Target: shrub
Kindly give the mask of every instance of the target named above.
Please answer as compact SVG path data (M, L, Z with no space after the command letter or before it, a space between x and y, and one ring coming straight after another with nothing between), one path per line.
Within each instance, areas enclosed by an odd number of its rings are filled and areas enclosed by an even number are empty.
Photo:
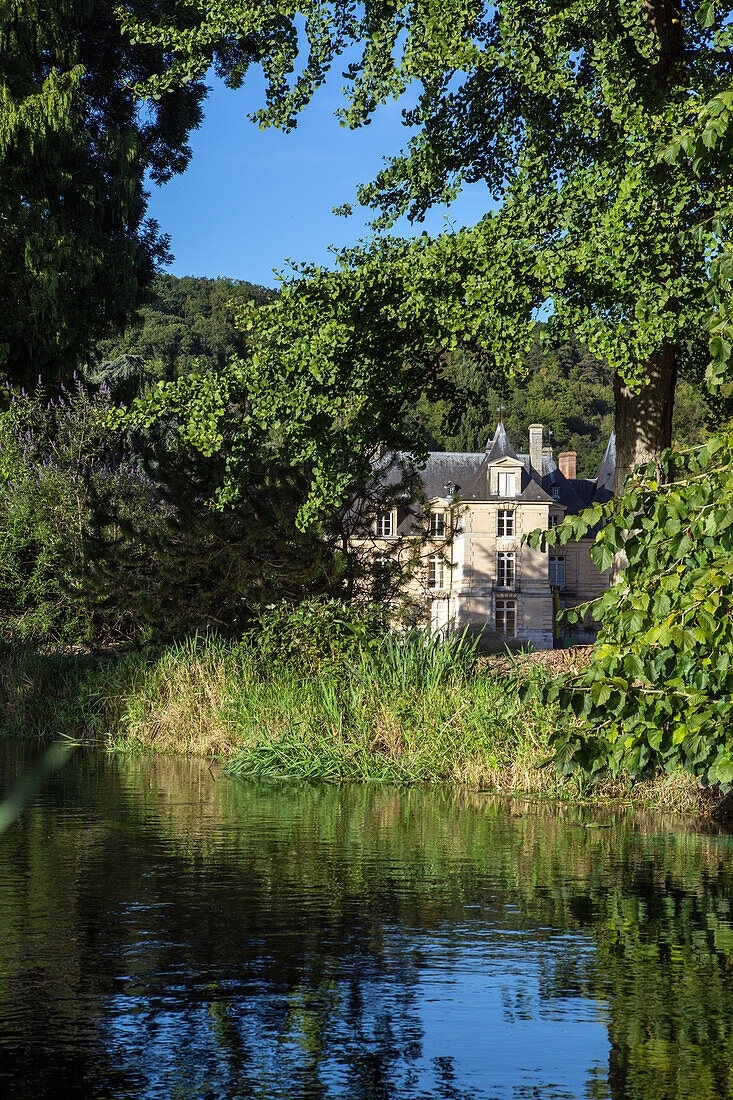
M149 522L153 484L123 451L123 443L104 426L110 407L108 392L103 387L90 394L79 380L71 392L63 390L57 398L48 398L40 385L33 394L8 392L8 406L0 415L0 613L12 619L14 632L19 636L67 641L91 641L95 634L119 630L130 613L120 604L105 609L93 605L80 586L86 569L87 544L95 529L95 503L114 498L119 513Z
M608 568L620 552L628 562L620 579L591 606L603 625L588 665L576 675L549 685L544 692L546 702L560 702L560 719L551 735L558 762L565 773L581 772L592 779L625 773L643 779L663 770L672 773L686 771L704 783L729 791L733 780L733 433L729 432L683 452L665 450L658 463L637 467L626 483L624 496L570 518L555 529L532 537L533 543L563 544L603 522L591 553L600 569ZM574 609L566 615L577 618L584 609Z
M269 605L259 614L256 633L252 636L263 662L281 663L310 672L318 671L323 665L342 666L354 662L362 653L379 647L388 630L383 609L377 605L366 603L345 603L336 599L308 598L299 603L282 603Z

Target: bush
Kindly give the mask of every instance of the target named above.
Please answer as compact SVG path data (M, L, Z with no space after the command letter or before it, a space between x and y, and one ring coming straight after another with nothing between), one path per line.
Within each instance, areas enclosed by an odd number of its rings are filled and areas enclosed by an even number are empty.
M379 648L388 630L383 609L373 604L363 603L345 603L335 599L308 598L297 604L289 603L270 604L260 613L256 631L252 638L264 663L279 663L310 672L316 672L324 666L342 666L353 663L362 653Z
M15 635L62 641L91 641L97 634L120 631L130 612L121 604L104 609L91 603L81 586L87 566L87 545L95 530L95 508L100 500L114 500L117 512L139 522L149 522L154 485L124 453L122 442L104 426L111 405L105 386L90 394L79 380L71 392L63 391L57 398L49 399L40 386L33 394L8 392L8 405L0 415L0 614L11 620Z
M555 529L531 538L535 543L562 544L603 523L591 553L600 569L608 568L620 552L628 562L619 581L592 604L593 615L603 623L589 663L579 674L548 686L544 693L545 702L560 703L560 719L551 736L558 762L565 773L581 772L593 780L624 773L639 778L685 770L705 784L731 790L733 779L733 435L729 432L685 451L664 451L659 462L637 468L627 481L624 496L570 518ZM583 609L574 609L565 614L576 618Z

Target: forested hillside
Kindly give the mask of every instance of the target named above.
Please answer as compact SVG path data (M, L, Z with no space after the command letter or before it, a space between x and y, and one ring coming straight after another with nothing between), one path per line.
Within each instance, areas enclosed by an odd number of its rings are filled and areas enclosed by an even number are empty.
M99 342L96 353L100 361L117 359L122 354L139 357L160 377L176 377L194 370L197 364L203 369L221 368L230 356L242 352L245 342L244 335L235 328L229 302L241 300L265 301L274 291L246 282L222 278L179 277L162 273L153 280L147 304L140 308L137 320L129 325L123 336Z
M486 377L469 358L458 358L450 368L463 394L452 411L446 403L420 403L414 412L415 428L425 427L434 449L477 451L483 449L489 435L493 433L500 406L508 433L517 450L526 450L529 423L539 422L552 432L551 443L554 451L576 450L579 476L594 476L613 426L614 402L609 366L591 356L583 345L574 341L550 352L536 348L525 367L503 394L489 385ZM235 327L230 302L249 298L260 303L276 292L247 282L233 280L158 275L152 285L149 303L140 309L138 320L129 326L123 337L98 344L98 360L114 360L123 355L138 357L145 364L147 376L173 378L196 369L220 369L230 356L244 352L245 336ZM700 390L684 378L678 384L673 436L678 443L700 442L710 411Z
M459 359L452 369L465 397L452 410L445 404L424 404L418 407L417 418L427 429L435 449L481 451L494 430L500 407L510 440L517 450L527 451L530 423L541 423L552 433L550 442L556 458L559 451L574 450L578 457L578 477L594 477L614 423L614 401L611 372L607 364L596 359L577 341L551 351L535 350L522 370L503 394L492 387L470 359ZM678 382L673 428L673 440L682 444L701 441L711 412L700 389L685 379Z

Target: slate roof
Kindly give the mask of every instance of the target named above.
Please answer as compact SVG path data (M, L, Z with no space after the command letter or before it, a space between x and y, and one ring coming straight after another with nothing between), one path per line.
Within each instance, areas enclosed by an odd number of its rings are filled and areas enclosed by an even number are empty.
M503 422L499 421L494 437L488 440L485 449L487 462L491 463L505 457L515 458L519 457L515 453L508 438Z
M438 452L430 452L425 466L419 476L424 491L428 499L439 497L443 498L448 495L447 486L451 485L464 500L463 491L475 480L480 468L486 464L486 453Z
M553 499L540 485L536 480L530 479L527 486L520 495L520 500L529 503L552 503Z
M603 502L612 496L615 470L615 436L612 434L595 478L566 479L549 453L543 453L541 482L537 480L532 471L529 454L514 452L502 423L499 423L494 436L487 441L485 452L430 452L425 466L419 476L427 499L446 498L449 484L463 501L474 501L491 499L487 493L488 465L507 457L517 460L523 464L522 490L518 499L528 502L553 502L564 506L566 513L576 514L595 501ZM557 488L557 497L552 496L552 488Z

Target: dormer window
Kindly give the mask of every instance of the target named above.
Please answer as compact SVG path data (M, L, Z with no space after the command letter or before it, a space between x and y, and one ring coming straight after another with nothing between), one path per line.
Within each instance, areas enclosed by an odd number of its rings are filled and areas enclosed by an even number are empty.
M512 497L516 496L516 473L513 471L499 471L497 477L497 488L498 496L503 497Z
M387 512L377 516L375 527L375 532L377 537L391 537L394 533L393 512Z
M551 488L551 496L553 500L560 500L560 490L559 486L553 485Z
M430 535L434 538L441 538L445 536L446 532L446 515L445 511L431 512L430 521Z

